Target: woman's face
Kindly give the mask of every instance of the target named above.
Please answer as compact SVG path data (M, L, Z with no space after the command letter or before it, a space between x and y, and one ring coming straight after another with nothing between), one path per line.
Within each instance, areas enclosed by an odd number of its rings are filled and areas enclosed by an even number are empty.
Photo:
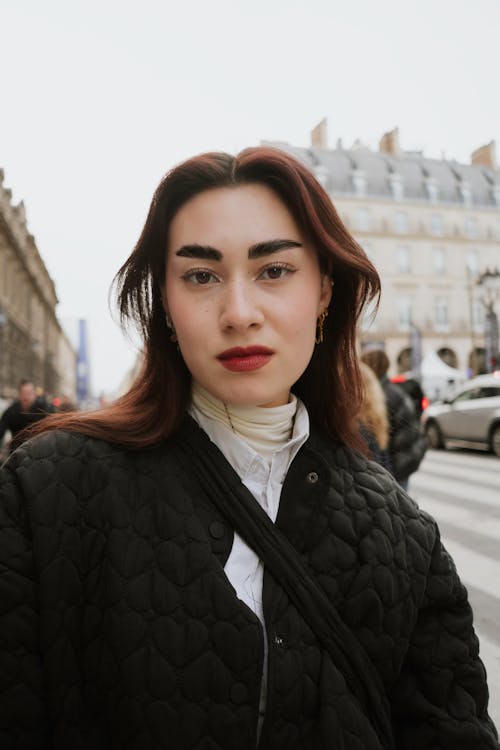
M316 253L302 235L293 217L279 197L264 184L251 184L232 188L216 188L199 193L180 208L170 225L163 302L175 329L181 354L192 375L207 391L227 404L243 406L278 406L288 402L291 387L306 369L315 345L316 322L319 315L328 305L331 295L330 281L321 274Z

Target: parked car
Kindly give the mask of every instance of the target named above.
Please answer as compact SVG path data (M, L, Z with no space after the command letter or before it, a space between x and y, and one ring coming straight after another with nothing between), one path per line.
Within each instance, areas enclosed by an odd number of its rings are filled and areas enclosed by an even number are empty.
M448 441L465 443L488 448L500 458L500 371L488 375L481 375L473 378L459 388L451 398L433 404L424 411L421 418L429 446L434 449L446 447Z

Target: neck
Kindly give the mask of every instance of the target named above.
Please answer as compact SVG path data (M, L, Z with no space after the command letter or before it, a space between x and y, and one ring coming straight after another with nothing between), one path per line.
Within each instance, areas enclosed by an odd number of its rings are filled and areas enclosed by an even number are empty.
M249 444L259 453L263 455L270 454L277 450L289 440L292 436L297 405L297 398L292 394L289 403L282 406L268 408L251 406L245 407L226 404L206 391L199 383L193 382L192 397L193 405L206 416L222 423L235 434Z

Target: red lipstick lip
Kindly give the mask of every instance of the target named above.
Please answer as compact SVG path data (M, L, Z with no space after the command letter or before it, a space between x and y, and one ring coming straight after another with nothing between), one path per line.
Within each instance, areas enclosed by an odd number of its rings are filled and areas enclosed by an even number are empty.
M269 348L261 346L251 346L249 347L235 347L224 351L216 356L220 360L242 358L263 355L272 355L274 352Z

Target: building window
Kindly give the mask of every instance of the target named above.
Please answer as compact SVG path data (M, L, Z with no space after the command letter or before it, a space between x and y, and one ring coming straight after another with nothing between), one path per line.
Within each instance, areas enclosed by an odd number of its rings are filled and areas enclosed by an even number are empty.
M404 212L396 212L394 219L394 226L395 232L399 234L403 234L407 233L408 229L408 223L407 214Z
M475 217L469 216L465 218L465 233L467 237L472 238L477 237L477 221Z
M366 207L357 207L355 215L355 219L356 229L360 231L369 231L371 224L371 219L369 209Z
M448 319L448 302L446 298L442 297L436 297L434 306L435 310L435 322L437 330L441 330L448 327L449 320Z
M436 275L444 275L446 271L445 262L445 251L441 248L433 248L433 261L434 271Z
M392 172L389 177L390 185L392 194L395 200L402 200L404 193L404 188L402 178L398 173Z
M407 246L402 245L397 247L397 269L399 273L411 273L411 266L410 251Z
M439 236L443 235L443 220L441 214L432 214L431 219L431 234Z
M468 276L475 278L478 274L478 259L476 251L469 251L466 255L466 268Z
M465 205L470 205L472 202L472 192L470 186L465 180L460 183L459 189L462 200Z
M399 330L409 330L411 324L412 318L412 301L410 297L405 296L397 298L397 303L398 325Z
M352 175L354 190L355 194L362 197L366 195L367 182L365 173L362 170L354 169Z
M437 202L439 195L439 191L436 182L433 178L429 177L426 180L426 187L429 200L433 203Z

